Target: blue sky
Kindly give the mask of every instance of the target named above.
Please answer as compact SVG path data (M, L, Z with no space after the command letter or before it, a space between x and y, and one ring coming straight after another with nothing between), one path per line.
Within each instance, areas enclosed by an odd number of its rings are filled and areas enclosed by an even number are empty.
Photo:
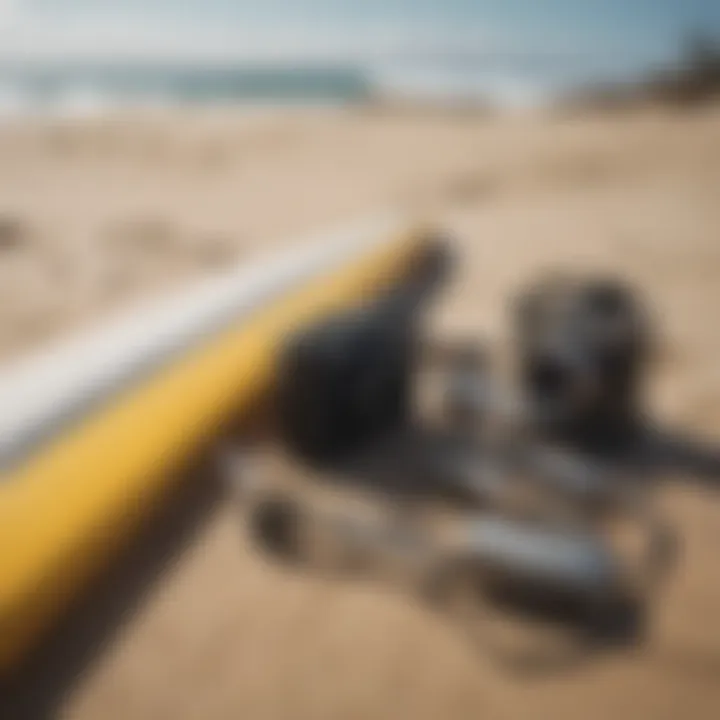
M690 28L713 28L720 33L720 0L180 0L0 0L0 52L6 56L143 56L254 60L316 58L356 62L385 62L425 55L446 58L498 58L519 63L580 63L599 72L630 71L656 64L671 55L680 36Z

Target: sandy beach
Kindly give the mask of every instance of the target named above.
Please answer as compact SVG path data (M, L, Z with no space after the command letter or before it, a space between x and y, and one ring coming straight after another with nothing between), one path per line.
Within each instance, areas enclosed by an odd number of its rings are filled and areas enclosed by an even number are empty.
M507 297L535 273L553 267L607 268L627 276L650 297L663 333L650 402L666 423L720 438L720 333L715 319L720 300L720 107L693 112L642 110L616 114L493 115L371 108L248 112L161 113L64 122L37 121L0 127L0 360L10 360L146 299L309 234L391 207L432 216L452 233L463 261L434 318L439 331L481 334L502 341ZM720 497L684 489L664 498L683 539L683 560L655 611L646 648L618 653L570 673L528 681L507 676L482 657L440 617L385 588L304 577L267 565L243 540L232 502L216 502L202 526L117 632L53 706L54 716L76 720L169 720L394 718L588 718L716 718L720 709Z

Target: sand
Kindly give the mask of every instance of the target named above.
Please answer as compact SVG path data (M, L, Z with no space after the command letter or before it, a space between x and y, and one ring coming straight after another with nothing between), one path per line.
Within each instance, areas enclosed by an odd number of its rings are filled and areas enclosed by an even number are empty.
M0 355L9 359L148 297L311 232L393 206L432 212L454 235L463 259L457 279L437 310L437 327L444 332L470 332L502 339L507 297L535 272L552 267L604 268L623 272L651 297L663 330L660 359L652 384L652 409L668 423L720 438L720 337L715 317L720 291L720 109L674 114L652 111L612 116L489 117L385 109L300 111L291 113L164 115L4 127L0 131ZM50 703L48 715L76 720L343 718L716 718L720 712L720 499L687 488L666 498L683 539L683 561L655 610L646 647L608 655L576 670L533 679L512 677L491 664L441 617L383 586L306 577L267 564L245 543L233 502L216 502L190 542L149 588L122 626Z

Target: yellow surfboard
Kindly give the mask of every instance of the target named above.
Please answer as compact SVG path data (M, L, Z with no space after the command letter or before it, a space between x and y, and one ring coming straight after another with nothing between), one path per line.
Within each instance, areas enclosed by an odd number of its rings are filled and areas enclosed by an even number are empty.
M297 285L255 309L241 320L175 357L161 369L129 386L36 442L23 456L0 472L0 670L11 668L32 649L92 577L109 562L171 482L174 472L221 429L224 422L250 408L272 386L276 350L283 337L295 327L374 294L405 276L425 246L427 233L420 229L400 230L316 278Z

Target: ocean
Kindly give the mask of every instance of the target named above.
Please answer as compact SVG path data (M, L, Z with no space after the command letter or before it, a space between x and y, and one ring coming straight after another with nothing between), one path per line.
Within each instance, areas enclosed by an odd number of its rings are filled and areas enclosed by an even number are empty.
M351 68L337 67L285 67L199 66L176 64L118 63L71 63L46 65L16 65L0 67L0 112L6 115L27 113L50 114L82 114L129 107L161 107L239 104L299 104L360 102L369 96L371 88L361 73Z
M384 98L445 102L458 101L517 107L536 105L553 93L548 82L496 68L480 68L474 65L448 67L441 64L405 63L381 67L328 64L204 64L123 62L107 63L73 62L69 63L0 64L0 116L41 115L92 115L119 109L213 106L276 106L361 104Z
M589 82L628 80L673 61L688 28L720 28L720 3L703 0L670 1L576 0L519 0L504 3L482 0L269 0L242 3L231 0L186 0L182 4L163 0L32 2L0 0L0 114L82 114L135 106L349 104L384 98L472 102L516 108L534 107Z

